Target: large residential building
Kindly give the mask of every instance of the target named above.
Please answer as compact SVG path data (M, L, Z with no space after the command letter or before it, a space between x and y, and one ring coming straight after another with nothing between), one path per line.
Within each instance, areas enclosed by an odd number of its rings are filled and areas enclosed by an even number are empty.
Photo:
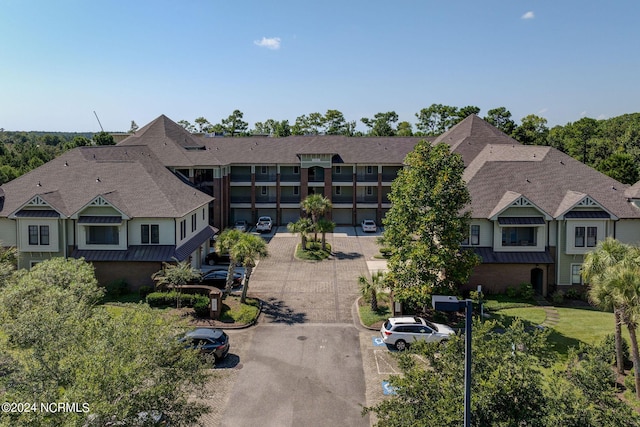
M17 245L23 267L52 255L83 257L95 263L102 281L121 275L142 284L142 277L159 268L159 261L190 259L194 266L199 266L212 234L239 219L254 223L259 216L271 215L276 225L285 225L301 217L300 203L308 194L323 194L332 201L331 219L341 225L354 225L367 218L380 223L389 207L388 192L405 158L420 138L398 137L291 136L286 138L254 137L229 138L192 135L163 115L112 147L78 148L1 187L4 191L0 220L0 235L5 245ZM444 142L463 157L466 168L464 176L471 195L471 221L468 238L463 244L476 252L483 260L470 279L469 288L480 284L495 292L523 282L532 283L538 292L546 295L553 286L581 284L580 270L585 254L608 235L630 243L640 242L640 183L631 187L613 180L553 148L522 145L476 116L470 116L432 142ZM136 263L144 263L139 275L124 275Z

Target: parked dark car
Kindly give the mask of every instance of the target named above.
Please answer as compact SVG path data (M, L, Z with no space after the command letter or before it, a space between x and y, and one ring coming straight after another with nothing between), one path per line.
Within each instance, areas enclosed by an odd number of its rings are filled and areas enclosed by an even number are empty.
M209 272L205 274L198 280L195 282L198 284L223 288L226 286L226 282L228 274L228 270L215 270ZM234 271L233 280L233 286L240 286L242 283L243 275Z
M230 258L228 253L226 254L221 254L216 251L213 251L206 255L205 260L205 261L207 265L213 265L222 263L226 263L226 264L230 263Z
M202 328L198 328L187 333L181 340L186 343L191 348L197 349L204 354L210 354L214 356L216 361L224 359L228 353L230 347L228 335L223 331L219 329Z

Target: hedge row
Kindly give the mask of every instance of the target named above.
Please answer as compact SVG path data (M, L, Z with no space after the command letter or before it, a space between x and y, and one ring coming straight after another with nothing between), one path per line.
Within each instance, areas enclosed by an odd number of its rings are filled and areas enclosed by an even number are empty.
M179 298L183 307L195 307L196 305L200 306L204 305L208 307L209 299L207 296L195 294L190 294L180 293L176 291L171 291L167 292L155 292L151 293L146 296L146 302L152 307L162 307L175 306L178 299Z

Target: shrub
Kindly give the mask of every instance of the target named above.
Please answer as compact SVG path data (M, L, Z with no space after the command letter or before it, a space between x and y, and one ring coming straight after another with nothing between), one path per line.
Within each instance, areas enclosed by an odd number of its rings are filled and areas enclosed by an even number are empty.
M634 372L633 368L625 378L624 383L624 385L628 391L632 391L630 392L635 393L635 379Z
M518 296L518 291L517 289L513 287L509 287L506 291L507 296L511 298L514 298Z
M609 360L610 364L615 364L615 357L616 353L615 346L615 334L607 334L603 340L600 346L603 353L601 357L604 360ZM630 360L629 346L626 340L622 339L623 364L627 364Z
M147 295L148 295L153 292L153 287L151 286L141 286L139 289L139 295L141 299L146 299Z
M533 287L531 283L521 283L519 286L518 295L524 299L532 299L534 295L534 292Z
M175 291L171 291L169 292L154 292L147 295L146 302L152 307L164 307L175 306L179 297L182 307L195 307L196 303L205 301L208 306L209 298L205 296L196 294L186 294Z
M390 257L392 250L392 248L386 247L381 247L379 250L383 257L387 258Z
M127 294L129 286L125 279L119 279L108 283L105 287L107 295L116 296L121 296Z
M202 296L198 295L199 298L196 300L193 306L196 316L201 317L209 317L210 313L209 306L209 298Z
M583 294L579 289L573 288L571 288L566 291L565 296L568 299L577 300L581 300L583 295L581 294Z
M552 294L551 297L554 304L562 304L564 301L564 293L562 290L558 290Z

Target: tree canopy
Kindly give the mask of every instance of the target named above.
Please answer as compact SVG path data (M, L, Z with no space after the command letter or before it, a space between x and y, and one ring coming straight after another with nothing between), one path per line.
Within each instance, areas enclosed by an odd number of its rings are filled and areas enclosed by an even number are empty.
M115 311L98 304L103 292L97 285L92 266L82 260L67 260L55 258L35 265L30 272L21 270L6 278L0 289L0 385L5 402L78 402L80 411L48 413L42 410L18 413L4 412L0 414L0 425L27 425L102 426L108 423L133 425L140 413L161 413L170 417L173 425L192 425L207 410L204 405L191 400L203 386L207 377L204 361L195 350L186 349L175 337L186 328L181 320L140 305Z
M547 374L540 367L550 368L555 361L550 355L548 337L550 330L528 329L519 320L506 327L493 321L474 322L472 342L473 355L472 364L471 426L534 426L549 427L562 426L589 427L640 426L640 417L615 395L614 377L602 346L584 347L570 354L567 364L554 364L554 371ZM396 394L369 409L364 412L373 412L378 416L377 427L402 427L406 426L429 427L456 427L463 424L464 392L464 336L455 336L443 345L418 343L413 345L413 354L402 354L399 359L401 374L391 376L390 383Z
M460 156L450 152L449 146L443 143L434 146L426 141L420 141L405 159L406 168L402 169L392 184L390 195L391 207L383 221L385 227L384 242L392 251L388 263L389 271L388 282L400 300L407 299L425 304L434 290L440 291L455 290L459 284L465 283L478 260L472 252L462 248L461 244L468 232L469 212L464 210L470 201L470 196L462 177L464 166Z

